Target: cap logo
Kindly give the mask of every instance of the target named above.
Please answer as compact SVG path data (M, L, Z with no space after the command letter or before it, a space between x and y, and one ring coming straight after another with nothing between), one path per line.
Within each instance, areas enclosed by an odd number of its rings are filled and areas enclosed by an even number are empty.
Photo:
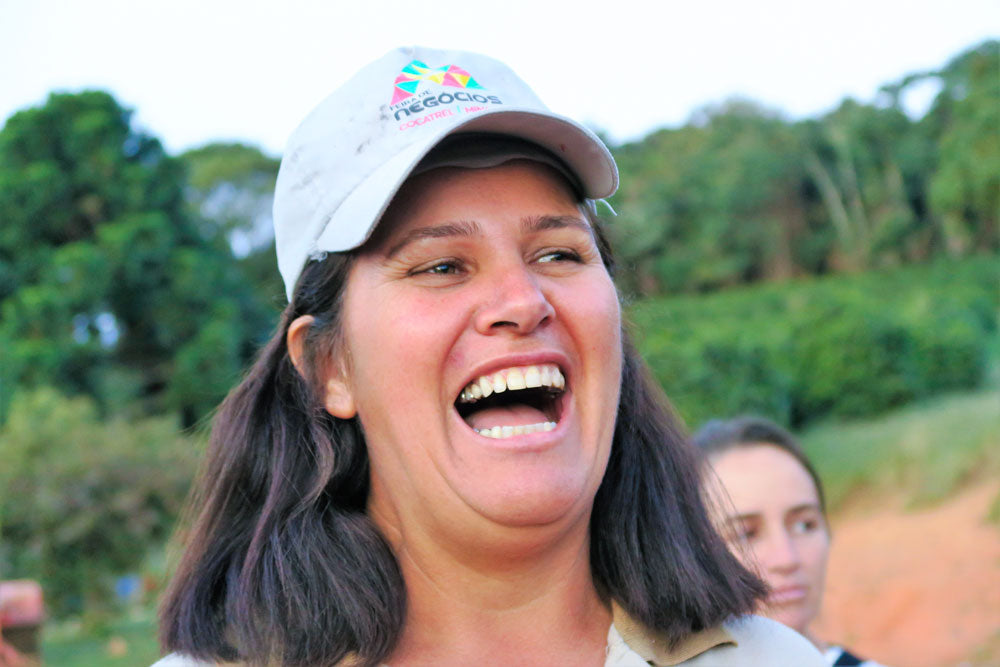
M394 82L392 102L388 105L394 120L400 122L398 129L402 131L417 128L439 120L485 111L489 106L504 104L500 97L491 93L465 70L457 65L443 65L439 67L431 67L419 60L413 60L401 70Z
M393 98L390 104L394 105L412 96L416 93L421 82L428 81L444 86L459 88L478 89L484 89L467 71L455 65L445 65L433 68L418 60L414 60L405 66L395 80Z

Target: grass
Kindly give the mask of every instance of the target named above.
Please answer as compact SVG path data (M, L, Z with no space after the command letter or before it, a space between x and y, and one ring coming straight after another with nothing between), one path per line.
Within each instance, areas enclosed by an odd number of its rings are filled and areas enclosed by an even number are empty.
M1000 491L996 496L989 507L986 519L990 522L994 524L1000 525Z
M830 508L836 510L856 497L889 492L901 492L908 505L923 505L945 499L966 482L1000 472L1000 390L993 389L974 393L956 394L912 405L876 418L855 421L824 423L803 434L803 444L822 476Z
M42 640L42 654L46 665L65 667L146 667L160 658L155 615L150 609L111 622L99 632L88 631L75 622L51 623L46 625Z

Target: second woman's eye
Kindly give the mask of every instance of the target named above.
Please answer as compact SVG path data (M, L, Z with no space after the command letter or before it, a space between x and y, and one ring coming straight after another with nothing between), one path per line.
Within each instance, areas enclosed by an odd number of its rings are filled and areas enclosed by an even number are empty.
M733 531L735 539L744 542L750 542L756 539L759 535L759 527L753 522L742 521L733 526Z
M794 522L793 527L794 532L798 534L807 534L816 531L820 526L819 520L814 518L803 518Z

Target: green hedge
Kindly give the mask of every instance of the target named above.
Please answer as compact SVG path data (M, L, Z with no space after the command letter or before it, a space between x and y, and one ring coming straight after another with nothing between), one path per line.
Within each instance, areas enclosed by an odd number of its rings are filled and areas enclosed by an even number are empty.
M693 426L709 418L751 412L797 426L831 415L853 417L876 414L925 396L981 385L987 373L989 344L997 335L1000 294L1000 261L994 256L901 269L728 291L701 297L679 297L638 302L628 310L641 348L655 375L685 420Z

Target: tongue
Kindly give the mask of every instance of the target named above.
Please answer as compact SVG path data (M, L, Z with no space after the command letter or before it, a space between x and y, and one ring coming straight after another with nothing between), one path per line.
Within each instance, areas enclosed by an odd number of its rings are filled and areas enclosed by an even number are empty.
M495 426L512 426L534 424L550 421L546 414L539 409L523 404L513 404L502 407L491 407L471 413L464 420L475 429L491 428Z

